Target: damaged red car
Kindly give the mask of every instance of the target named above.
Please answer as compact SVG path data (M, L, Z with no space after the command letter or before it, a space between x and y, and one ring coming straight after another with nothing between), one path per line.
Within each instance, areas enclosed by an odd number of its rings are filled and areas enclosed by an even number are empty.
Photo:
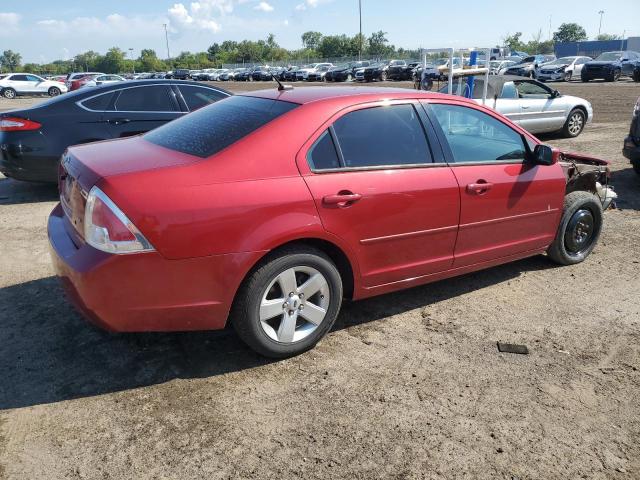
M608 167L605 161L554 150L496 112L459 97L401 89L339 87L268 90L233 96L138 137L72 147L64 154L60 172L60 203L49 216L48 230L54 266L72 301L92 322L110 331L130 332L222 329L229 321L247 344L264 356L285 357L310 349L331 329L344 299L357 300L454 276L542 253L561 265L582 262L594 248L602 229L603 210L615 195L607 185Z

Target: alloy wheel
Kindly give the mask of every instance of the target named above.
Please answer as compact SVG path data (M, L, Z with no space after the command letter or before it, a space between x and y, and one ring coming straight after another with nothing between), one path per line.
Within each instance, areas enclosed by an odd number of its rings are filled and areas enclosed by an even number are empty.
M329 285L325 277L315 268L307 266L297 266L288 269L277 275L269 284L262 296L259 309L259 315L260 325L265 334L274 341L287 344L294 343L302 340L314 332L325 319L331 298Z
M584 126L584 117L582 113L577 111L570 116L568 124L568 130L571 135L574 136L578 135L582 130Z
M15 98L16 94L14 90L10 89L8 89L3 92L4 97L8 99L12 99Z

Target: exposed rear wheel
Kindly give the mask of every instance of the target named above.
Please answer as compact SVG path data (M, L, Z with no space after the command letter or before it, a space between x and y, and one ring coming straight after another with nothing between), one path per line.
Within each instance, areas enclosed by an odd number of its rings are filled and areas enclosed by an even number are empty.
M353 80L352 75L353 74L348 73L350 74L347 74L346 82L347 80L347 82L351 82Z
M572 110L567 118L567 119L563 128L563 135L568 138L572 138L576 137L581 133L584 128L586 120L586 116L584 112L580 109L576 108L577 109Z
M57 87L52 87L48 90L48 94L50 97L54 97L57 96L61 94L61 90Z
M3 96L8 99L14 99L16 96L16 92L14 89L10 88L5 88L3 91Z
M248 277L237 296L231 314L231 321L240 338L259 354L275 358L283 358L301 353L313 347L329 330L337 317L341 304L343 290L340 274L331 260L322 252L313 248L299 247L291 247L268 259Z
M565 196L563 215L555 239L546 252L553 261L562 265L570 265L582 262L591 252L596 244L601 232L603 220L602 206L599 200L594 194L584 191L574 191Z

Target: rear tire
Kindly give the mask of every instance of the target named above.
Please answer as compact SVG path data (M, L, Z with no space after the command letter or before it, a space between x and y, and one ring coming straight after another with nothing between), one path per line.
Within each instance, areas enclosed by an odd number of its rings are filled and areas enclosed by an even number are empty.
M343 292L342 280L334 263L321 251L310 247L294 246L282 250L268 257L247 277L236 296L230 315L230 320L239 337L251 348L262 355L273 358L284 358L299 354L312 348L332 328L340 309ZM314 287L303 288L305 284ZM314 283L307 283L313 278ZM307 290L307 296L302 295Z
M564 125L562 131L563 136L567 138L574 138L578 136L583 130L586 123L586 116L583 110L576 108L570 112Z
M5 88L3 91L3 96L8 99L15 99L17 94L15 90L11 88Z
M565 196L562 217L555 239L548 249L547 254L553 261L561 265L572 265L582 262L591 253L597 242L601 232L603 221L602 207L598 198L592 193L584 191L574 191Z

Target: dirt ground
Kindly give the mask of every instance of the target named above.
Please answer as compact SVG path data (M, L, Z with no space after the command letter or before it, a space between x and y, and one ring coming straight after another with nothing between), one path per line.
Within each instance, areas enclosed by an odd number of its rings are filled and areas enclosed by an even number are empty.
M585 97L593 103L596 118L576 140L545 138L550 144L611 159L619 209L607 211L603 237L590 258L578 266L559 268L541 256L465 276L344 306L334 331L311 352L285 361L266 361L245 348L231 331L213 333L116 335L99 331L81 319L66 302L49 265L45 219L57 200L55 189L0 178L0 473L2 479L320 479L486 479L640 479L640 181L620 152L640 83L556 84L562 92ZM527 344L530 355L501 354L496 350L496 341ZM28 99L0 103L0 110L35 101ZM240 90L256 84L229 85Z

